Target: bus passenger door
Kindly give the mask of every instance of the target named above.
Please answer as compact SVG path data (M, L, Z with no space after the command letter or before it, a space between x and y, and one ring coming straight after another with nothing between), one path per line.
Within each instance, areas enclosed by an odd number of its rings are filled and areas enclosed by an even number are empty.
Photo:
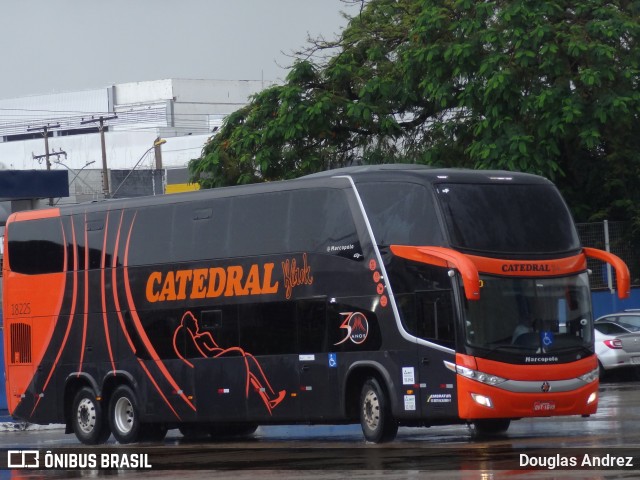
M444 361L455 363L455 313L453 293L451 290L416 291L415 298L416 316L418 320L417 329L418 337L432 344L431 346L420 343L417 346L418 379L421 413L424 418L435 419L458 418L456 386L456 374L445 367Z
M297 302L298 332L298 366L300 377L299 383L300 387L297 393L300 399L301 415L304 420L313 421L322 421L337 415L338 403L337 398L337 353L328 353L327 318L326 298L318 299L301 300Z

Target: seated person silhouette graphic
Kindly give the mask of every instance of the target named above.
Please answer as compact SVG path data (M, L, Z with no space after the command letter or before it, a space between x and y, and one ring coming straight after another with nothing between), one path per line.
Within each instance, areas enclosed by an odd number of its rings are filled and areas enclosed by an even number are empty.
M270 413L284 398L287 392L283 389L277 393L273 389L259 363L253 355L245 351L240 346L225 348L219 346L209 331L200 331L199 322L191 312L187 311L183 316L180 324L174 332L173 341L175 351L179 358L193 369L193 365L180 351L188 351L205 358L216 358L227 355L241 355L244 360L246 371L246 384L245 393L248 399L251 385L259 395ZM181 349L181 345L186 345L186 350Z

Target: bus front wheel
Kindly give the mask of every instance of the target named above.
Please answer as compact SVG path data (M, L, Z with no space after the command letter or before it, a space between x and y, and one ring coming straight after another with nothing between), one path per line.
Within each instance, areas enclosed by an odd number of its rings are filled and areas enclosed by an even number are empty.
M131 388L126 385L120 385L112 394L109 406L109 421L112 432L115 438L119 443L124 444L136 442L139 438L141 430L141 424L138 405L136 397Z
M506 433L510 425L511 421L510 419L480 419L473 422L473 432L475 436L482 437L500 436Z
M376 378L369 378L364 384L361 392L360 401L360 419L363 432L365 439L370 442L377 443L387 442L393 440L397 434L398 426L392 415L389 403L384 391Z
M252 424L236 424L238 425L230 424L225 425L223 424L212 424L209 428L210 435L214 438L245 437L248 437L256 432L258 425Z
M137 440L143 441L154 442L159 442L163 441L167 434L168 430L167 426L163 424L151 423L145 423L141 428L141 432Z
M95 445L104 443L109 438L110 434L109 425L103 412L101 403L97 399L92 389L88 387L82 387L76 394L73 401L71 422L75 435L81 443L89 445Z

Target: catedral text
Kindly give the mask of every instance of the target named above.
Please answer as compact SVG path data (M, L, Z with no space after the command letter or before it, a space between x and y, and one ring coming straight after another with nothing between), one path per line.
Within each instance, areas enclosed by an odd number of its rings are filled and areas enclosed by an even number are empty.
M522 264L502 264L502 272L551 272L551 268L549 264Z
M216 267L151 273L146 283L146 298L150 303L186 300L194 300L208 298L271 294L278 293L279 282L272 279L274 263L266 263L261 265L253 263L248 270L240 266Z

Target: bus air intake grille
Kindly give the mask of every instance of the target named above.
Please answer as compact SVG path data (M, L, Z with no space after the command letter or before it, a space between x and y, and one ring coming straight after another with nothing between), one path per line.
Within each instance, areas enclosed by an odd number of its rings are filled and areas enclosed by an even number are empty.
M10 325L11 355L10 359L13 364L26 364L31 363L32 359L31 338L31 326L24 323L16 323Z

